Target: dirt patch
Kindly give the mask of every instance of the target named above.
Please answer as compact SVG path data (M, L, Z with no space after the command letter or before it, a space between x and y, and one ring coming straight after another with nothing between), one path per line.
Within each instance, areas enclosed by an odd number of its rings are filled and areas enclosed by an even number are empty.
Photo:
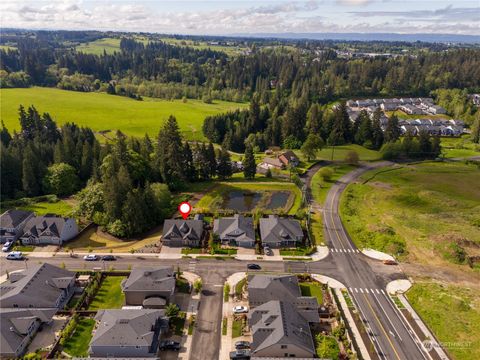
M390 184L377 181L373 181L375 182L369 182L369 185L376 188L384 189L388 190L392 189L392 185Z
M480 289L480 273L465 271L465 267L461 266L451 267L414 264L410 263L402 263L401 267L407 276L420 279L433 279L436 281L457 286L461 286Z

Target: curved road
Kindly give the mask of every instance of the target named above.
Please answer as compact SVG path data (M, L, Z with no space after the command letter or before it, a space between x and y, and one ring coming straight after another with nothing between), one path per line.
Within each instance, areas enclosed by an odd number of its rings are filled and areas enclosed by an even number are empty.
M351 240L342 223L339 213L339 204L341 195L348 184L353 182L363 173L372 169L390 165L392 163L380 162L361 167L347 174L334 184L328 194L325 202L323 215L325 240L330 249L330 256L334 257L340 276L349 290L350 295L356 304L360 312L361 318L366 326L370 337L373 341L376 351L380 359L393 359L398 360L413 359L418 360L431 358L421 346L420 342L402 316L386 292L386 284L394 278L405 277L400 271L392 277L379 276L379 271L384 265L378 261L371 261L358 250Z
M365 256L355 247L344 228L338 213L339 200L342 192L348 184L352 182L365 172L374 168L391 165L391 163L382 162L363 166L347 174L334 184L329 192L325 203L323 216L325 240L330 249L330 253L324 260L312 262L255 261L261 264L262 270L277 272L318 273L337 279L347 286L352 297L360 311L361 317L369 331L380 359L405 360L421 360L430 358L416 341L415 337L386 293L386 284L392 280L405 277L397 266L385 266L379 261L373 260ZM145 266L164 265L172 265L184 271L191 271L201 276L204 286L197 321L197 327L192 340L190 360L217 360L219 355L222 314L222 287L227 277L233 273L246 270L246 261L232 260L221 261L206 259L199 260L187 259L170 260L160 259L156 256L119 254L117 261L105 266L114 265L116 270L125 269L138 264ZM64 265L71 270L103 266L98 262L86 262L80 258L72 258L66 253L57 253L54 257L36 258L31 257L29 261L23 262L8 261L2 256L0 260L1 273L23 268L29 263L46 262L59 266ZM313 174L324 164L317 164L310 169L304 178L307 188L307 200L313 202L310 192L310 184Z

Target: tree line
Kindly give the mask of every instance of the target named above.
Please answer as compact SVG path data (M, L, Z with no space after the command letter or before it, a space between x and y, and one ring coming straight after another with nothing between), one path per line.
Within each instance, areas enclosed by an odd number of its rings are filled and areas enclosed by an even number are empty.
M53 36L47 39L38 36L16 37L17 49L0 50L0 78L2 87L27 86L31 85L54 86L83 91L102 91L131 96L154 96L170 98L192 97L209 99L218 98L241 101L249 98L255 93L260 94L261 103L267 103L273 97L306 98L309 106L317 102L325 103L340 98L370 96L393 96L397 95L424 96L439 88L465 88L478 91L480 84L480 49L451 48L447 51L420 51L414 56L407 55L390 58L361 58L349 59L339 58L333 50L328 48L321 52L307 51L298 47L290 51L279 51L274 48L252 46L250 54L229 57L223 52L168 44L158 40L145 43L124 37L120 40L120 50L111 54L105 53L98 55L84 53L67 47Z

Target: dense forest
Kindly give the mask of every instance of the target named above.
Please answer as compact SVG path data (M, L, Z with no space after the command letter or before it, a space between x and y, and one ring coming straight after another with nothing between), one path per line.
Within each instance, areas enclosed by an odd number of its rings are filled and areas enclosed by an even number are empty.
M288 51L281 48L252 45L248 54L229 56L223 52L168 44L159 40L144 42L124 37L120 40L120 49L116 53L96 55L79 52L53 36L40 35L16 38L16 49L0 49L0 78L2 87L43 86L57 86L65 89L81 91L100 91L135 97L148 96L168 98L180 98L185 97L242 101L250 99L254 93L258 93L263 104L273 97L305 98L309 102L328 102L339 98L381 95L413 95L424 96L439 88L455 88L475 90L480 89L480 49L451 48L446 51L426 51L395 57L357 58L348 59L340 58L333 49L327 47L319 51L307 51L313 44L300 48L291 47Z

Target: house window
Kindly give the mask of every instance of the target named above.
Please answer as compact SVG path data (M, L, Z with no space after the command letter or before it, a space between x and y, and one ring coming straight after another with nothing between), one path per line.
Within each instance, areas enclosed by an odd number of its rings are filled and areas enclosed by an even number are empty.
M18 304L13 304L13 308L18 308Z
M287 345L281 345L281 349L286 349L287 347Z

